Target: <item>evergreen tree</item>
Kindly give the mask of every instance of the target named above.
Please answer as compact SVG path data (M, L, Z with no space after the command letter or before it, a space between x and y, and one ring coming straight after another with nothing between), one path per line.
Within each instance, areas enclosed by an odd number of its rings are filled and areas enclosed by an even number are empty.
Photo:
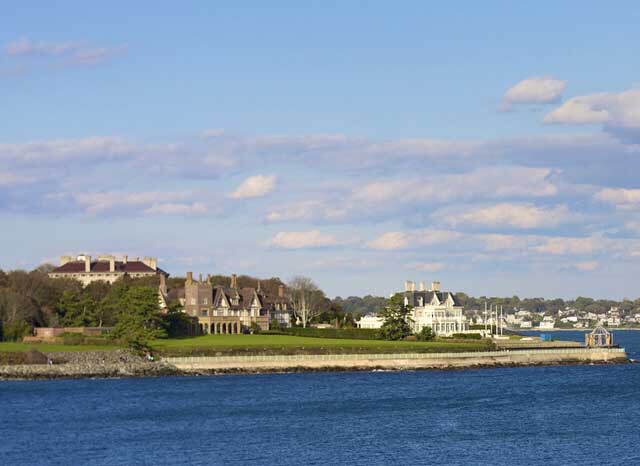
M383 323L380 330L381 337L386 340L399 340L413 333L410 324L413 322L410 316L413 309L410 305L405 305L403 297L399 294L396 294L389 299L387 307L378 314L383 318Z

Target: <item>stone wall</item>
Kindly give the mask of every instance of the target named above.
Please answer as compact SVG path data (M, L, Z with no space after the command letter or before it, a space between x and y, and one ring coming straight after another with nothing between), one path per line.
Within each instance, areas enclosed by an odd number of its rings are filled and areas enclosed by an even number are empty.
M485 367L572 364L610 363L624 363L629 361L623 349L599 348L590 349L586 348L575 349L509 351L427 354L422 353L394 354L308 355L284 356L242 356L165 358L165 361L186 372L196 373L219 372L228 372L284 371L292 368L299 369L320 370L340 369L365 370L379 369L392 370L443 369Z

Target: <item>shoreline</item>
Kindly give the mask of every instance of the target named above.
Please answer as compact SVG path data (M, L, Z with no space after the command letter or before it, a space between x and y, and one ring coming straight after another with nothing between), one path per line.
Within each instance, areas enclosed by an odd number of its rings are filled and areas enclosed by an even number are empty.
M368 371L463 370L470 369L578 365L605 365L634 363L621 348L562 348L558 349L539 349L460 353L435 353L312 355L284 356L238 356L165 358L155 362L150 362L122 351L110 353L97 351L75 355L69 353L62 356L70 358L68 362L50 365L34 364L0 366L0 381L17 380L35 380L183 376L278 373Z

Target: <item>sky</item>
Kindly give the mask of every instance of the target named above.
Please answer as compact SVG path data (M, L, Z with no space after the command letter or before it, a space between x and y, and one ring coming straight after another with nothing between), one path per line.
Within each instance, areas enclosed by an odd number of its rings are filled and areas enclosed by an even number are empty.
M640 251L640 8L632 1L505 2L339 1L237 1L41 2L8 0L1 5L0 36L0 259L1 269L30 268L77 253L158 257L160 266L176 277L188 272L290 278L300 274L311 277L330 296L387 295L402 288L405 280L441 282L444 289L478 295L616 298L639 297Z

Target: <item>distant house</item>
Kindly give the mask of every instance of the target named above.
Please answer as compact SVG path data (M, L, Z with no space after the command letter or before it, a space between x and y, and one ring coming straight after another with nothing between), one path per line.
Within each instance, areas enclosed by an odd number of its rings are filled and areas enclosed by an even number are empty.
M524 329L527 328L532 328L532 322L529 320L521 320L519 323L520 328Z
M555 319L551 316L545 316L541 322L540 321L539 327L541 330L546 329L546 330L555 328Z
M125 276L136 278L163 275L167 278L169 274L158 267L156 258L145 257L141 260L137 257L129 259L128 256L122 256L121 260L116 260L116 256L99 256L94 261L90 255L81 254L75 257L69 256L62 256L60 259L60 265L47 275L51 278L67 278L80 281L84 286L97 281L103 281L109 283L113 283L117 280Z
M367 314L359 319L356 323L358 328L369 329L379 329L383 323L383 319L374 314Z

